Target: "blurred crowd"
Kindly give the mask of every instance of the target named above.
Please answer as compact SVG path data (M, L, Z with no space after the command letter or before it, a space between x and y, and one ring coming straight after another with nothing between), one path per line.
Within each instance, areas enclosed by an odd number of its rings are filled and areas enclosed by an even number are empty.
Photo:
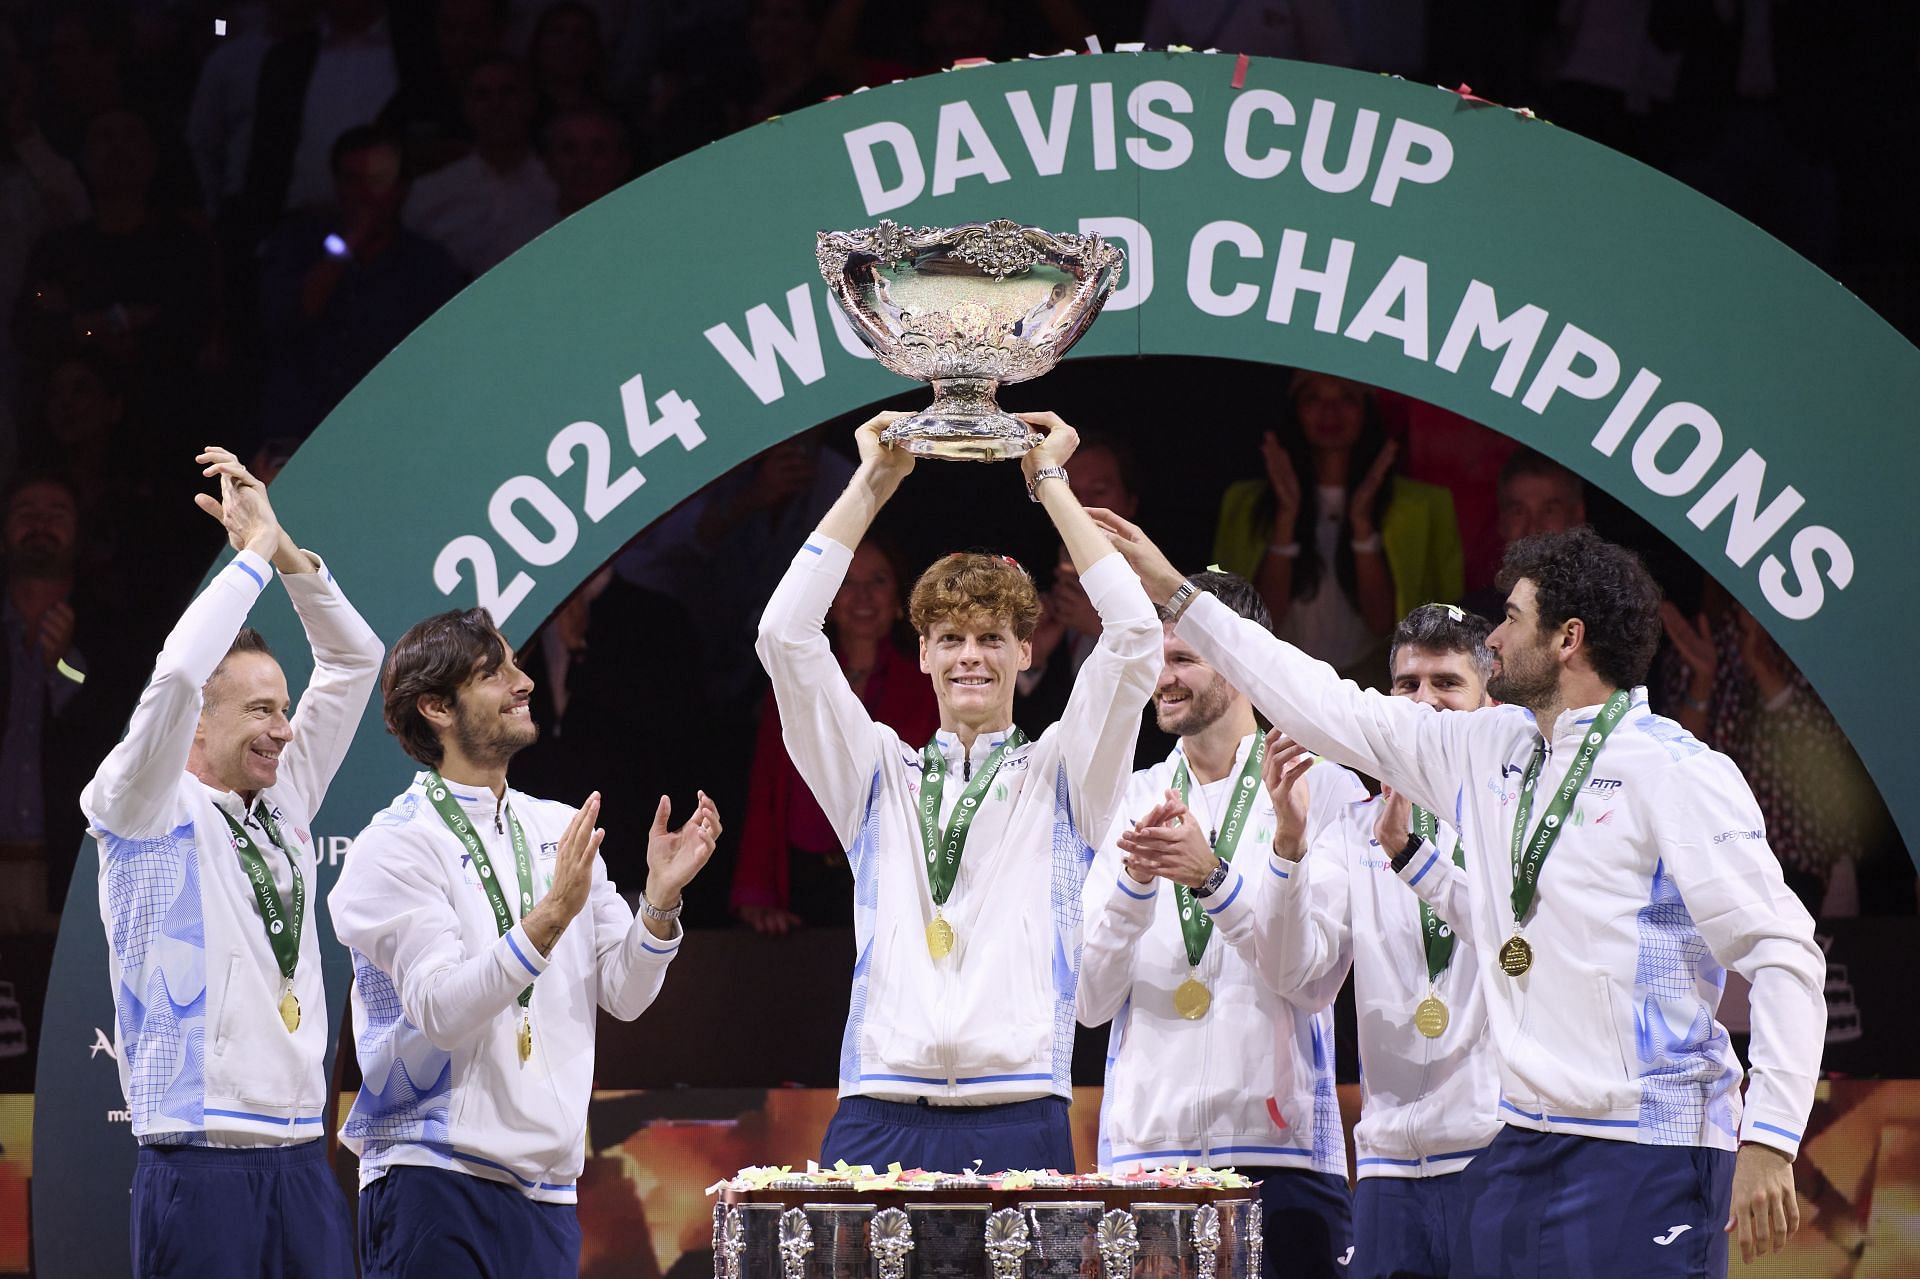
M269 477L353 385L438 306L538 234L648 169L732 131L845 91L952 65L1136 40L1321 61L1398 74L1521 106L1657 166L1743 213L1836 276L1910 337L1920 332L1909 165L1919 125L1920 15L1909 6L1833 6L1805 0L1245 0L931 0L906 6L813 0L0 0L0 609L8 649L0 678L0 972L32 999L45 962L8 938L50 936L80 841L77 788L117 735L163 635L220 545L219 530L192 509L193 452L212 439L235 443ZM1870 781L1820 701L1758 623L1631 517L1568 473L1467 421L1336 379L1250 370L1208 380L1253 427L1216 451L1217 484L1163 491L1140 476L1165 382L1109 373L1107 397L1062 369L1047 392L1081 387L1104 414L1072 469L1076 492L1121 511L1145 501L1194 529L1189 554L1254 577L1283 633L1365 680L1379 677L1383 639L1402 612L1436 598L1498 611L1485 591L1505 540L1589 518L1644 549L1673 596L1656 694L1668 712L1739 761L1762 798L1775 846L1815 910L1913 909L1913 892L1863 891L1854 867L1873 856L1907 865ZM678 753L632 725L665 722L707 738L733 778L733 882L689 908L694 923L742 921L769 932L844 916L843 859L784 761L751 651L752 622L783 562L850 469L832 431L783 444L718 482L650 530L558 612L529 643L549 737L525 759L529 789L567 795L605 768L684 795ZM899 626L900 600L916 566L943 550L903 525L863 553L831 620L846 671L881 716L911 736L929 727L926 686ZM1093 624L1070 571L1045 544L1022 551L1049 591L1021 715L1033 731L1051 719ZM1379 538L1389 574L1358 570L1351 547ZM0 1058L10 1050L0 991Z

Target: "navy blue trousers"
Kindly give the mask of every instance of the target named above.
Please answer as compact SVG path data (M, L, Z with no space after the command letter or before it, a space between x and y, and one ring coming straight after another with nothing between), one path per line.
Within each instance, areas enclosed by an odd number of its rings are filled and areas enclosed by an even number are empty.
M820 1162L829 1168L837 1161L883 1170L891 1163L932 1171L959 1172L972 1169L977 1162L984 1173L1052 1169L1067 1173L1075 1168L1068 1100L1052 1096L1027 1101L983 1106L938 1106L891 1102L860 1096L842 1097L823 1140Z
M138 1153L131 1194L130 1235L134 1276L146 1279L354 1279L352 1232L345 1200L325 1158L325 1141L315 1140L293 1146L252 1149L144 1145Z
M1507 1127L1461 1175L1469 1206L1463 1246L1454 1253L1453 1279L1527 1279L1531 1276L1588 1279L1725 1276L1728 1265L1728 1236L1722 1232L1730 1213L1734 1152L1701 1147L1650 1145Z
M1244 1167L1237 1169L1248 1177L1260 1179L1260 1196L1264 1222L1263 1275L1265 1279L1314 1279L1345 1276L1353 1247L1352 1210L1346 1178L1305 1169Z
M360 1194L359 1247L363 1279L578 1279L580 1235L575 1205L544 1203L528 1199L513 1186L449 1170L401 1165L366 1187Z
M1470 1206L1465 1191L1465 1171L1424 1178L1369 1177L1358 1180L1353 1195L1355 1250L1348 1274L1356 1279L1447 1279L1454 1252L1465 1247L1462 1233Z

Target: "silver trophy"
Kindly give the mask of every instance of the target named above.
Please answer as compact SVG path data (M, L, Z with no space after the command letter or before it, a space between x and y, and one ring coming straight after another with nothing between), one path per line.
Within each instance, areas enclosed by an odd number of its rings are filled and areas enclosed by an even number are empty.
M1003 219L946 228L905 228L885 219L870 229L819 232L816 252L822 276L857 333L886 369L933 384L936 399L928 408L887 428L883 441L919 455L958 460L989 461L1021 457L1040 436L995 403L997 386L1035 378L1052 368L1094 320L1119 280L1125 257L1120 248L1096 235L1058 234Z

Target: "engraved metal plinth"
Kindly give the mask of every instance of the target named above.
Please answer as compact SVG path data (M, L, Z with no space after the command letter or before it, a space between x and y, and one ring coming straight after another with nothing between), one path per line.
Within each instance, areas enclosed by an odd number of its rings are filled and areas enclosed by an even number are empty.
M1022 456L1039 437L1026 424L1001 410L994 398L998 386L1035 378L1052 368L1094 320L1117 283L1125 260L1120 248L1096 235L1059 234L1002 219L953 227L906 229L886 219L873 228L818 233L816 259L829 291L884 368L934 385L935 400L926 410L888 426L882 439L916 454L955 460L991 461Z
M984 1279L992 1264L988 1250L990 1203L936 1202L906 1202L905 1209L912 1228L915 1250L910 1264L914 1279Z
M877 1206L872 1202L811 1202L803 1205L803 1211L812 1229L815 1246L810 1258L808 1279L870 1279L868 1228Z

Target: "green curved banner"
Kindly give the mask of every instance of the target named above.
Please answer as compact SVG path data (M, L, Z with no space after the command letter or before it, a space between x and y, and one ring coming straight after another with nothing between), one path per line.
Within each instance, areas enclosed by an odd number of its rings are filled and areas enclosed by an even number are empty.
M1899 514L1915 487L1920 451L1903 430L1920 398L1920 353L1815 267L1733 214L1641 164L1524 115L1409 82L1310 65L1253 59L1236 86L1234 56L1153 53L1065 57L969 68L848 96L747 130L647 175L550 232L478 281L411 337L344 401L273 486L285 524L322 553L366 618L389 640L429 611L483 603L520 638L636 532L713 478L784 437L902 390L840 322L813 264L814 232L892 220L939 225L998 217L1118 239L1130 255L1121 289L1072 356L1207 355L1332 371L1441 405L1544 451L1625 502L1693 556L1759 618L1816 685L1872 772L1912 848L1920 848L1920 769L1876 673L1900 670L1916 619L1915 576ZM125 1192L132 1156L111 1061L85 1057L113 1017L92 877L81 873L63 924L40 1060L34 1199L41 1274L96 1276L125 1268ZM335 873L349 838L410 774L372 711L315 829ZM300 649L292 614L275 591L262 619L281 654ZM336 947L329 979L336 1021L349 976Z

